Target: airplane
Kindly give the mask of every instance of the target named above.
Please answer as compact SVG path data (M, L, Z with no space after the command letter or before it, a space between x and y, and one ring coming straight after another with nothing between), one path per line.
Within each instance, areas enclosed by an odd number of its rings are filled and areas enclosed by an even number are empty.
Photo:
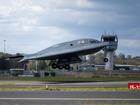
M51 61L49 65L54 69L58 68L59 69L64 69L62 68L69 70L70 68L70 64L79 63L83 61L80 58L80 56L91 54L97 53L97 52L101 50L109 44L108 42L104 42L89 38L85 38L87 39L82 39L70 41L54 45L47 48L36 53L32 54L26 54L28 55L22 54L17 54L14 56L9 57L12 58L20 58L22 59L18 62L22 62L30 60L49 60Z

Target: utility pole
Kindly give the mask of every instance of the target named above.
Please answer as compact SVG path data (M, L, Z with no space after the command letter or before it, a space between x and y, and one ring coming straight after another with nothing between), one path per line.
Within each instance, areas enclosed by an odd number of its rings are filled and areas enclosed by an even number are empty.
M35 62L36 71L38 71L38 61L36 59Z
M6 52L6 40L4 40L4 55Z

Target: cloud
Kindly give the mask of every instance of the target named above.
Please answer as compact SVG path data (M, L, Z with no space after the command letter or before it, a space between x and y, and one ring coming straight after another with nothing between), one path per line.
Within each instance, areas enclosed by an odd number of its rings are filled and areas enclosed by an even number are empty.
M34 52L42 49L53 44L66 41L80 38L89 37L97 39L100 39L100 35L106 31L110 33L115 32L117 33L120 40L119 44L120 50L125 52L130 45L131 47L136 49L140 47L138 44L140 37L139 35L140 31L140 24L138 23L140 20L139 6L140 0L111 0L113 1L107 0L50 0L0 0L0 40L3 44L3 40L6 39L7 41L7 51L12 53L21 52ZM2 47L0 47L0 51L2 51ZM127 45L128 41L129 42L129 46Z
M28 53L35 53L35 52L40 50L45 49L45 48L58 43L67 41L74 40L75 38L75 34L67 30L62 29L58 27L53 27L49 26L51 27L32 27L30 31L29 33L29 30L26 34L24 31L23 36L21 33L20 35L17 33L8 35L6 41L7 39L7 51L13 53L19 51L17 52ZM81 37L80 35L79 38Z
M34 4L37 4L44 7L52 9L69 9L67 8L71 9L75 8L73 9L78 8L76 9L81 8L87 8L91 7L92 9L92 3L88 0L66 0L68 1L64 0L58 0L60 1L52 0L42 0L41 2L37 0L34 0Z
M137 56L135 55L139 56L139 55L140 49L139 51L140 47L140 44L139 46L140 40L140 39L132 39L134 40L130 39L120 39L119 41L118 48L116 52L119 53L123 53L127 55Z
M130 40L126 39L121 39L123 40L119 40L119 44L120 46L118 47L125 48L135 48L140 49L140 44L139 46L140 40L140 39L136 40L134 40L128 39Z

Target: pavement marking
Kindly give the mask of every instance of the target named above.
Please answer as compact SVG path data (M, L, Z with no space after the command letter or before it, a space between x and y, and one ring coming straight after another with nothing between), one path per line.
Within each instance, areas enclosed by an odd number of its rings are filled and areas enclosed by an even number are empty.
M109 100L123 101L140 101L140 98L0 98L0 100L30 100L28 101L33 100L43 100L41 101L46 100L47 100L54 101L52 100L59 101L96 101L100 100L98 101L102 100L111 101Z

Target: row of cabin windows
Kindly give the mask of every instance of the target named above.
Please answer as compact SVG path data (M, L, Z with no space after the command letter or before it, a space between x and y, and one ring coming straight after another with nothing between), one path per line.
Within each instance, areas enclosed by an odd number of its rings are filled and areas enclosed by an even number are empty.
M100 41L94 40L82 40L78 41L78 44L85 44L94 43L98 43ZM71 46L75 45L71 43L70 46Z
M100 41L96 40L81 40L76 43L78 44L85 44L94 43L98 43ZM61 45L59 44L56 45L52 47L59 47ZM74 46L75 43L70 43L70 46Z

